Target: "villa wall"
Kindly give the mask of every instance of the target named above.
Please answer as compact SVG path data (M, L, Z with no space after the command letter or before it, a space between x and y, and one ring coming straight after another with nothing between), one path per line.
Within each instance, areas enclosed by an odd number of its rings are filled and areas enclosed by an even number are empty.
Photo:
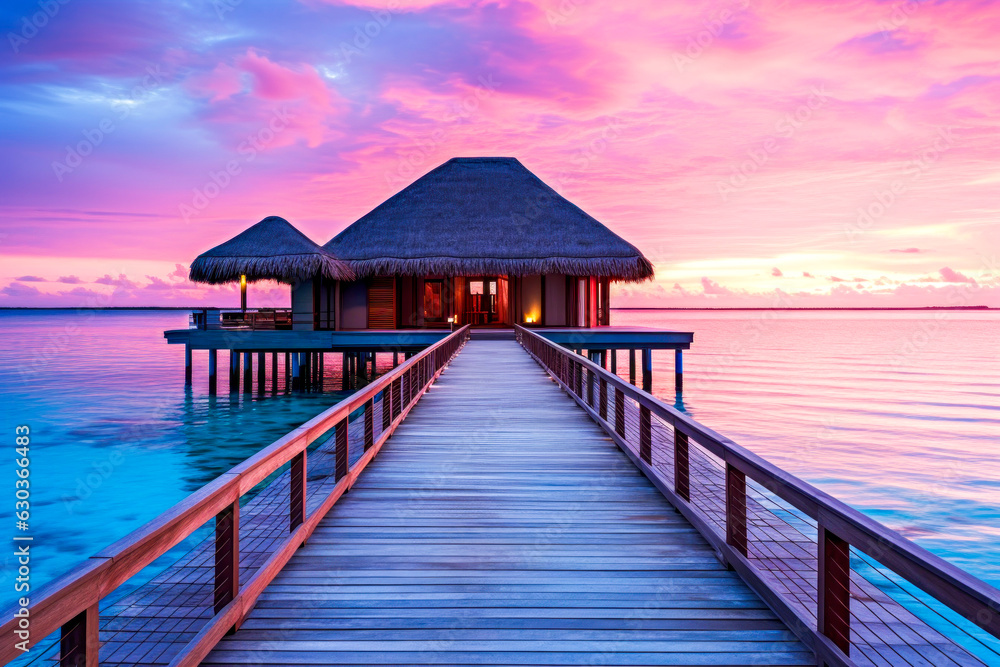
M345 282L341 284L341 323L339 328L344 330L357 329L366 329L368 325L368 304L367 285L363 280L354 282Z

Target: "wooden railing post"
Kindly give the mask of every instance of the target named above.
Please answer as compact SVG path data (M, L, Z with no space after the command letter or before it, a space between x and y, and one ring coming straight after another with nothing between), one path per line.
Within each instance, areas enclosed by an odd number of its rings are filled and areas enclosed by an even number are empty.
M607 381L603 376L599 380L599 415L602 420L607 421L608 417L608 388Z
M392 384L390 383L389 385L384 387L382 391L381 409L382 413L382 428L383 432L388 430L390 426L392 418L392 390L391 392Z
M689 455L689 440L688 435L679 431L675 424L674 429L674 481L675 491L677 495L686 501L690 501Z
M59 662L59 667L97 667L99 650L99 609L97 603L74 617L61 627Z
M746 558L748 553L747 534L746 481L744 473L727 462L726 467L726 542Z
M345 417L335 424L335 481L338 481L348 474L348 418Z
M619 389L615 387L615 431L619 437L625 439L625 394Z
M398 378L392 382L391 389L391 405L393 422L401 413L401 378Z
M585 369L583 373L586 383L586 403L592 408L596 407L595 406L594 385L595 373L589 369Z
M214 590L214 612L217 614L239 594L239 502L238 500L216 515L215 522L215 567Z
M306 451L304 450L291 459L290 476L290 532L294 530L306 520L306 509L305 505L307 477L306 470Z
M573 360L574 382L573 381L574 393L578 396L582 398L582 365Z
M374 445L374 399L369 397L364 406L364 450L366 451Z
M829 530L820 522L818 528L818 567L817 578L818 606L817 610L818 630L846 654L850 652L850 545Z
M647 463L652 463L652 459L651 416L650 408L644 405L640 405L640 419L639 428L640 444L639 442L640 458Z

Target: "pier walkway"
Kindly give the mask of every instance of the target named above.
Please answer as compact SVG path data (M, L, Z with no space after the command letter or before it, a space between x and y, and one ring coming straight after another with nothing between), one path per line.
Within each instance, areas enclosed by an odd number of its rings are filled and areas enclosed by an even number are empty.
M351 488L260 597L238 632L222 639L203 665L509 664L815 665L815 658L738 577L722 565L706 542L601 430L513 340L474 340L457 356Z

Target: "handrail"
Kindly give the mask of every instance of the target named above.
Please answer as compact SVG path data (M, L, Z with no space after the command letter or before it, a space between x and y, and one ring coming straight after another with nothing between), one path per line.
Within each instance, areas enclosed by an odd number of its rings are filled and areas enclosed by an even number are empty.
M1000 591L817 488L769 462L589 360L550 341L530 329L515 324L517 340L609 434L668 498L716 548L722 558L742 575L786 621L820 657L833 664L850 665L850 572L849 547L854 546L993 636L1000 637ZM746 477L817 521L818 554L817 629L774 591L747 557ZM723 461L726 467L726 530L723 536L692 503L690 487L693 480L688 465L690 439ZM674 479L668 482L653 465L651 416L655 414L674 428ZM639 457L633 456L619 415L624 396L639 405ZM615 424L608 421L608 400L615 401ZM595 377L600 389L593 388Z
M418 399L469 338L468 324L417 354L393 370L313 418L202 487L148 523L104 549L73 570L44 586L39 593L30 595L30 636L44 638L62 627L62 652L80 651L73 664L97 666L99 601L214 517L216 521L216 556L215 615L171 665L197 665L225 633L239 626L252 609L256 599L338 499L350 486ZM292 465L290 491L290 534L242 588L239 581L239 498L289 461ZM335 487L308 517L305 506L307 446L332 428L335 432ZM22 654L13 646L20 619L16 614L20 606L15 604L3 612L0 634L9 640L0 645L0 664L5 664ZM356 409L365 408L364 455L348 468L348 418ZM374 398L383 390L383 431L377 442L373 435Z

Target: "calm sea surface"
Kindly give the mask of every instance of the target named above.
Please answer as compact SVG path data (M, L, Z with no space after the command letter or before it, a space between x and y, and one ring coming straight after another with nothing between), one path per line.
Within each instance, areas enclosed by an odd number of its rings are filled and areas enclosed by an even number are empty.
M685 355L684 409L697 419L998 586L1000 578L1000 314L981 312L777 312L613 311L612 323L695 331L695 344ZM187 312L0 311L0 381L2 388L2 430L8 441L8 502L2 518L13 534L14 426L31 426L33 585L48 580L152 518L206 482L341 398L338 392L231 398L225 388L227 355L220 355L220 394L207 397L206 359L196 356L194 389L183 387L183 347L166 345L163 330L187 327ZM654 392L673 403L673 353L654 353ZM9 591L13 560L3 555L0 587Z

